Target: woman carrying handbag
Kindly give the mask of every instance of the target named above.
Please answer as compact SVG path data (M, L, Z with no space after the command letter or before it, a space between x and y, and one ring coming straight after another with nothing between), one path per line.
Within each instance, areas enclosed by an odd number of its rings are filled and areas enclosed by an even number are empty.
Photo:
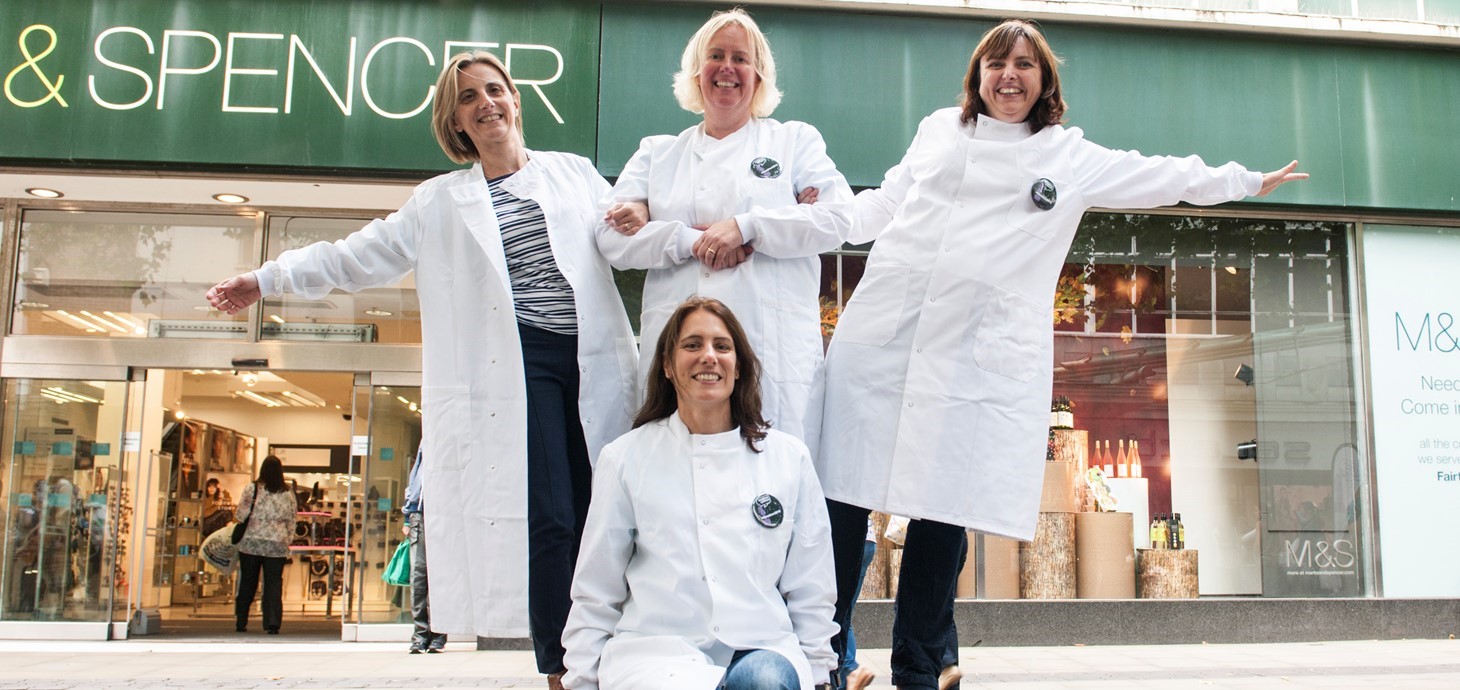
M242 491L238 515L240 522L234 533L239 552L240 579L235 605L236 631L246 632L248 616L259 587L262 571L263 591L260 614L267 634L278 634L282 617L282 584L283 566L287 563L297 505L293 492L289 491L284 479L281 460L271 454L262 462L257 480Z

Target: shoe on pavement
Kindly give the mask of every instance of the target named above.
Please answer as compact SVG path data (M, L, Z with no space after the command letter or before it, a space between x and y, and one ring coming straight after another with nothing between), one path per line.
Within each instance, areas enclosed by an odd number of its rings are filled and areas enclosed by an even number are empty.
M939 690L948 690L951 688L959 687L962 675L958 665L954 664L945 667L940 674L938 682L938 686Z

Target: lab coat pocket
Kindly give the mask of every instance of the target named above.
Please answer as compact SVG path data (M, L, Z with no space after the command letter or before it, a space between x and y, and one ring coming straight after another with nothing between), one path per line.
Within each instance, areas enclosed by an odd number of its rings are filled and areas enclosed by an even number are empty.
M903 311L907 291L909 267L890 265L870 270L856 288L835 330L834 338L857 344L875 347L883 347L894 337Z
M818 313L810 308L783 300L763 299L762 304L762 324L764 328L765 342L779 344L774 348L767 348L757 353L761 360L764 376L781 383L795 383L810 385L818 368L823 351L821 338Z
M430 411L432 426L423 430L426 434L427 446L424 454L431 459L432 464L444 470L458 470L464 467L470 458L471 439L476 427L471 423L471 401L468 386L427 386L422 388L422 408Z
M1035 178L1049 180L1053 186L1052 192L1047 187L1043 192L1043 198L1053 202L1053 206L1048 209L1040 208L1034 201L1033 179L1030 187L1019 190L1007 214L1007 224L1043 240L1051 239L1060 225L1054 221L1068 208L1073 208L1079 205L1075 198L1076 194L1072 184L1062 179L1044 178Z
M639 404L638 395L642 382L635 382L638 375L638 359L639 355L637 341L632 337L621 337L616 339L616 355L622 384L625 390L633 392L626 398L632 408L630 412L630 417Z
M993 286L986 286L986 302L973 344L973 357L980 369L1024 383L1032 379L1040 369L1041 349L1039 345L1041 337L1049 332L1049 307L1042 308L1021 296Z
M768 589L774 589L781 579L787 560L789 548L795 528L795 521L788 516L778 526L771 528L761 528L756 545L755 561L757 565L755 572L757 586Z

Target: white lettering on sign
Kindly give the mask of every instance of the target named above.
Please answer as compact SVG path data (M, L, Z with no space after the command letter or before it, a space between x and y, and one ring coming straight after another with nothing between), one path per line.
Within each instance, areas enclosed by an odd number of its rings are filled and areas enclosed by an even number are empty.
M301 82L301 58L343 115L352 117L356 87L369 110L380 117L405 120L427 110L435 94L435 85L427 85L422 101L406 110L397 111L384 107L379 100L383 89L400 89L399 85L376 84L373 92L368 77L377 63L424 59L424 63L433 67L439 64L429 46L407 35L384 38L370 47L357 65L358 37L348 37L345 64L327 69L297 34L264 33L228 32L223 40L205 31L174 29L163 30L159 60L153 72L144 65L129 64L116 57L121 41L141 39L148 55L158 54L152 35L134 26L118 26L99 32L93 43L92 52L100 65L140 80L135 86L125 83L120 93L137 95L132 101L119 96L115 85L102 96L110 72L88 74L88 89L92 102L109 110L131 110L152 102L157 110L165 110L168 82L179 88L181 78L206 74L222 65L221 112L263 114L293 113L296 89ZM465 49L503 49L504 62L520 90L534 94L558 124L566 123L543 87L559 82L564 74L566 62L558 48L543 44L445 40L442 61ZM235 103L235 83L241 78L278 81L282 70L257 64L241 64L238 52L249 42L278 41L279 51L273 64L283 64L280 99L267 103ZM517 73L513 65L529 53L551 57L551 73ZM245 46L252 60L268 56L257 43ZM201 60L197 55L205 55L211 45L211 56ZM385 50L401 44L408 50Z
M112 35L122 33L140 36L144 42L149 55L155 54L154 45L150 36L139 29L132 27L115 27L99 33L94 43L94 54L100 62L117 70L132 74L141 79L145 87L142 96L135 100L125 103L113 103L105 100L97 93L97 75L88 75L88 87L93 101L105 108L115 110L129 110L140 106L151 98L154 86L151 76L143 70L111 60L104 56L102 50L103 41Z
M238 33L230 32L227 38L227 47L224 71L224 77L222 101L222 111L230 112L278 113L278 107L250 106L236 106L231 104L230 93L234 75L247 75L276 76L279 71L271 69L251 68L234 68L235 47L237 39L252 40L283 40L283 34Z
M352 436L351 455L356 456L365 456L370 454L370 439L368 435L356 435Z
M361 68L361 94L367 105L375 112L384 117L392 119L406 119L424 110L430 103L435 91L434 83L428 87L425 99L414 110L404 113L393 113L380 108L371 97L368 82L368 73L372 62L379 51L386 46L396 43L408 43L417 47L424 53L429 64L433 67L436 63L429 49L425 45L414 39L406 37L394 37L377 43L367 54Z

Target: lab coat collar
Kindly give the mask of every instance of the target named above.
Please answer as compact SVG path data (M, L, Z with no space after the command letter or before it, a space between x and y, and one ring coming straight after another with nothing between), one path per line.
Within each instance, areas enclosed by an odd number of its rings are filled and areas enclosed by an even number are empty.
M716 139L706 134L704 122L695 127L691 147L697 157L702 158L709 153L722 147L734 145L750 135L759 123L758 118L752 117L744 126L722 139Z
M744 443L738 426L727 431L715 434L694 434L690 432L676 410L666 421L667 427L676 435L691 441L705 441L707 446L714 449L722 449L731 448Z
M1008 123L980 114L977 118L972 134L973 139L1000 142L1014 142L1021 141L1032 135L1027 123Z
M534 151L523 149L529 159L524 166L501 183L502 188L518 198L530 198L537 191L541 177L541 165L535 163L536 156ZM482 174L477 163L479 177Z

